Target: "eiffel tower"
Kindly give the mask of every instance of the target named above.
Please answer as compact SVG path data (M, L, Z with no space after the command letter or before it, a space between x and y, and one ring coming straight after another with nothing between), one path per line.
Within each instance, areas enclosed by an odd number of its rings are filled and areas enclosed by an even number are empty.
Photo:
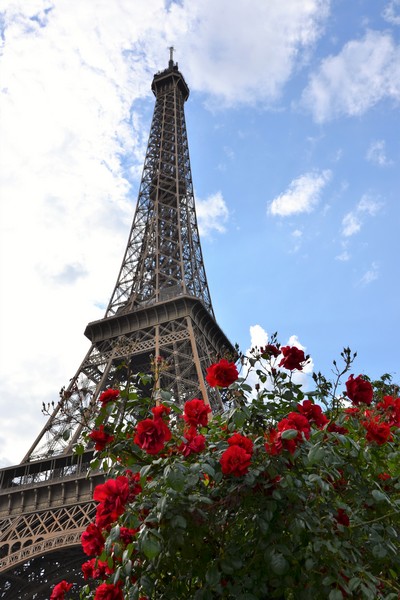
M80 547L80 535L94 516L93 489L104 477L100 472L87 475L93 452L89 449L79 456L73 454L72 450L82 433L81 415L96 403L96 399L104 388L127 384L127 373L149 373L158 356L167 367L162 370L160 386L171 391L173 399L179 404L192 397L202 397L214 412L223 410L223 401L216 390L207 388L204 377L206 367L221 356L234 355L234 348L216 323L204 268L197 223L183 103L189 98L189 89L174 60L171 47L168 68L154 75L151 87L156 100L135 214L122 264L104 318L88 324L84 333L91 342L90 348L67 388L62 390L59 401L43 429L19 465L0 470L0 597L12 600L44 600L49 598L52 585L64 578L74 582L85 558Z

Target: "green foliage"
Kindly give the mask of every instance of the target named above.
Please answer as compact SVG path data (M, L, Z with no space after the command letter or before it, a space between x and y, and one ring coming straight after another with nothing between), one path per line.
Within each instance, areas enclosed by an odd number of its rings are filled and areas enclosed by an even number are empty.
M205 437L205 450L184 455L181 445L187 441L182 411L168 393L158 393L158 401L172 409L170 415L162 417L172 432L172 437L157 455L148 454L134 442L137 420L152 418L150 410L155 401L141 397L138 392L124 390L119 401L107 405L99 411L96 426L107 422L116 439L95 460L108 458L109 476L115 478L129 470L139 472L142 491L129 500L117 523L103 534L107 537L103 556L113 568L107 582L122 585L124 598L168 600L260 599L299 600L319 599L338 600L343 598L395 600L400 594L400 473L399 426L392 423L390 436L383 444L367 439L364 421L382 413L376 405L389 393L399 393L387 375L373 384L376 397L370 406L360 406L356 414L347 414L345 409L351 405L344 395L342 377L350 370L354 357L348 348L342 353L343 367L335 366L335 380L331 383L320 373L312 375L316 388L309 392L293 381L292 375L278 369L274 360L255 349L251 361L260 383L252 388L243 377L229 387L230 404L223 415L216 415L197 432ZM280 451L268 451L268 437L278 424L309 398L323 408L329 423L318 427L312 420L309 435L289 426L280 433ZM254 442L250 465L245 475L224 474L220 459L229 446L228 440L236 431ZM125 546L120 537L122 527L134 528L137 532L132 542ZM100 580L81 590L81 598L92 599ZM122 401L124 420L119 419ZM293 453L285 444L295 444Z

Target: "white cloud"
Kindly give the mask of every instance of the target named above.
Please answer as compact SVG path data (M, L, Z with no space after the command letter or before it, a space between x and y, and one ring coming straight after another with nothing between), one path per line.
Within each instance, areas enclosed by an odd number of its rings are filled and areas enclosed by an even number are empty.
M373 198L368 195L363 195L356 208L360 213L366 213L371 216L375 216L381 209L383 205L383 203Z
M357 215L352 212L348 212L344 217L342 221L342 236L349 237L359 232L361 228L361 222Z
M342 221L342 235L346 237L352 236L360 231L363 223L363 219L365 215L374 216L381 210L383 203L367 195L363 195L354 210L345 215Z
M343 252L335 257L335 259L344 262L348 262L346 261L350 260L350 255L348 251L347 250L343 250Z
M362 277L359 282L360 285L365 286L376 280L379 276L379 267L378 263L374 262L373 262L370 267Z
M389 22L396 25L400 25L400 0L390 0L384 9L382 14L385 19Z
M304 54L315 42L321 34L323 25L329 14L329 0L309 0L302 2L295 0L261 2L244 0L218 0L204 0L200 2L193 0L184 0L180 3L172 5L167 25L169 39L174 39L180 55L185 56L185 70L193 88L211 94L219 99L212 103L214 107L256 102L260 100L272 101L279 97L282 88L288 80L297 64L304 58Z
M212 231L216 231L222 234L226 230L225 225L229 217L229 211L220 191L204 199L198 198L196 200L196 212L198 221L199 231L201 235L205 236L209 235Z
M315 120L320 123L342 115L354 116L362 114L380 101L387 98L399 103L400 97L400 46L395 43L390 33L368 31L363 39L350 41L346 44L338 55L329 57L323 60L318 71L311 76L307 87L304 91L302 97L302 104L312 112Z
M378 140L371 143L367 151L366 159L370 162L379 166L387 166L392 164L391 160L387 158L386 154L385 145L385 140Z
M285 217L294 214L311 212L317 204L322 190L331 178L331 171L325 170L321 172L313 172L307 173L293 180L286 191L275 198L268 206L268 212L271 214Z
M251 348L257 347L259 348L268 344L269 337L267 332L259 325L258 324L250 326L250 332Z

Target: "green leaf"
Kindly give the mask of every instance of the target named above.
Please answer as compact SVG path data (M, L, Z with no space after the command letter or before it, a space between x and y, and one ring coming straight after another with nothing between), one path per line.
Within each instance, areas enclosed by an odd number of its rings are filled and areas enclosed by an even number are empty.
M245 423L247 418L244 412L239 410L238 410L234 413L233 417L233 421L235 425L236 428L240 428L243 427L244 423Z
M175 468L170 470L167 476L167 482L170 487L176 491L181 492L185 488L186 475L180 470Z
M216 565L211 565L208 569L205 576L206 581L209 585L213 587L217 585L219 583L220 579L220 573Z
M202 466L202 470L211 477L214 478L215 476L215 471L213 467L207 463L204 463Z
M373 490L372 493L373 499L374 497L375 502L379 503L382 502L387 501L387 496L379 490Z
M147 474L148 474L151 469L152 465L151 464L143 466L140 470L140 476L141 478L145 478Z
M85 450L85 447L81 444L77 444L74 448L74 454L79 456L83 454Z
M158 540L151 535L147 535L141 542L141 550L149 560L153 559L159 554L161 550L161 546Z
M375 545L372 550L372 553L375 558L381 559L386 557L387 555L387 551L383 545L379 544L377 545Z
M309 464L315 464L321 462L325 455L325 450L318 444L311 448L308 454L308 460Z
M171 525L173 528L177 528L186 529L187 525L187 522L185 518L181 515L175 515L171 520Z
M66 429L62 434L62 437L64 441L68 441L70 437L71 433L71 431L70 429Z
M289 568L289 564L285 557L282 554L278 553L274 553L270 559L272 571L277 575L282 575L287 572Z
M305 562L305 567L307 571L309 571L313 569L315 564L314 560L311 558L307 558Z
M111 530L109 535L109 539L113 542L114 542L119 539L120 535L120 527L117 523Z
M229 561L225 560L221 560L220 565L223 572L224 573L228 575L230 575L234 573L234 569L232 565Z
M338 589L334 589L329 593L328 600L343 600L343 596L342 592Z
M117 583L120 578L121 568L121 566L119 566L116 570L114 574L113 580L114 586Z
M129 560L124 563L123 568L125 576L129 576L131 574L132 570L132 562L133 561Z
M361 582L361 579L358 577L354 577L350 579L348 583L348 587L351 592L355 591L359 586Z
M283 431L281 434L281 438L284 440L290 440L296 438L299 432L295 429L290 429Z
M210 505L214 504L213 503L213 501L209 498L205 496L199 495L195 495L193 494L188 496L189 501L193 502L195 503L200 502Z
M154 583L147 575L143 575L140 579L140 584L143 589L143 590L149 597L152 595L154 587Z

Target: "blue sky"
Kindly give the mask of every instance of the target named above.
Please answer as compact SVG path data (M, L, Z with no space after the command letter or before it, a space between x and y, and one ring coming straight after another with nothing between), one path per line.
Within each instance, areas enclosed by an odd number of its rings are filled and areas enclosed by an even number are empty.
M133 215L154 104L150 88L153 74L167 65L169 45L176 48L175 56L191 90L186 110L192 170L206 271L217 320L229 338L244 350L276 331L283 345L290 341L303 345L313 358L314 368L329 374L330 365L347 344L359 354L353 371L376 377L387 371L399 381L399 284L400 42L400 0L307 0L233 1L92 0L83 3L76 0L6 0L0 17L1 31L0 123L1 265L1 356L0 397L3 425L0 435L0 465L19 461L46 421L40 414L41 401L57 401L59 389L74 375L89 345L82 333L88 322L102 317L118 274Z

